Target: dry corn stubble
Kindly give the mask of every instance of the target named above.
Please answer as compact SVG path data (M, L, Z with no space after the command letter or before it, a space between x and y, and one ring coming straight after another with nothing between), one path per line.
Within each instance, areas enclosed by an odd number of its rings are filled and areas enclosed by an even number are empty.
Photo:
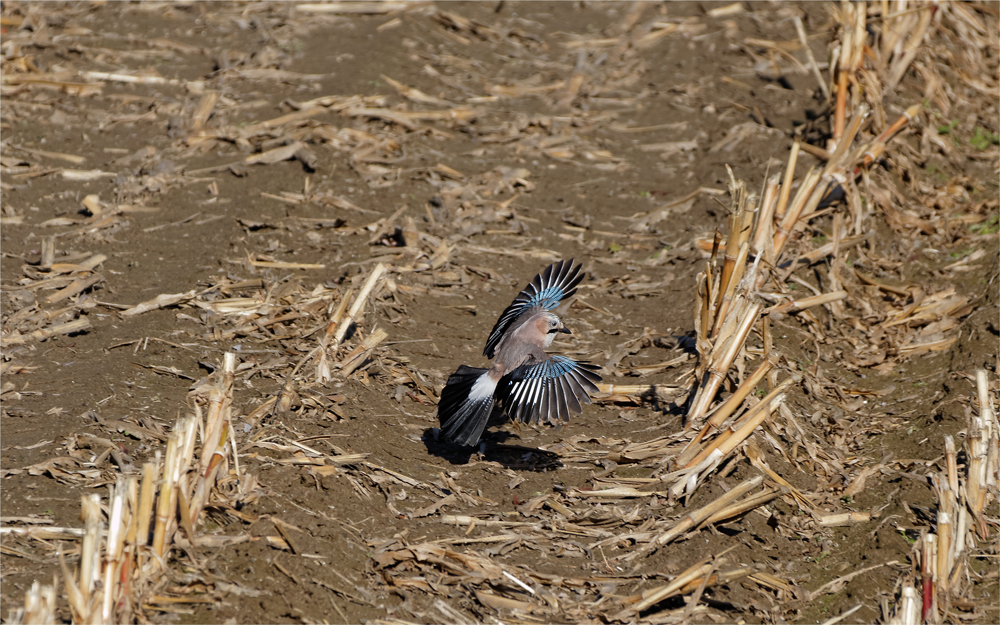
M954 85L992 88L972 74L937 75L961 66L943 43L956 34L982 66L990 67L996 17L968 5L916 6L899 12L892 3L835 7L837 55L802 51L826 40L814 17L785 20L787 41L747 40L753 71L721 83L742 89L761 70L831 81L830 144L798 150L813 138L806 129L779 179L763 186L760 199L733 175L729 235L700 284L696 369L688 357L643 359L669 342L668 321L657 320L640 333L619 316L620 303L669 296L671 254L647 257L672 222L712 195L701 188L632 216L624 234L570 207L558 240L546 230L562 227L534 205L549 184L541 162L588 171L578 191L603 174L621 176L642 157L614 138L657 129L660 120L629 118L649 96L640 90L650 62L643 51L731 36L750 8L738 3L693 17L677 17L680 7L629 6L606 32L543 36L529 23L411 3L324 7L323 11L385 11L378 33L407 32L419 48L425 36L459 54L426 56L421 76L385 70L390 93L292 97L281 110L246 118L254 100L232 98L234 80L310 81L320 74L272 69L267 57L218 55L219 73L194 82L126 70L129 57L79 44L83 59L116 59L121 68L88 68L59 79L39 70L31 56L4 58L4 106L21 114L47 102L28 98L58 90L73 102L114 86L185 88L183 109L166 104L105 120L109 128L177 116L190 122L162 152L182 168L156 173L148 151L133 152L137 165L112 195L84 200L88 218L52 217L44 228L70 228L44 245L7 293L29 303L3 319L4 349L59 345L55 337L108 331L101 314L120 310L127 324L167 314L196 331L178 339L114 338L111 351L143 356L153 347L198 351L217 341L243 347L232 379L268 390L236 401L246 418L164 428L156 420L96 421L111 445L78 436L63 457L4 475L44 474L75 484L115 483L115 497L127 493L116 524L123 531L87 541L88 580L105 579L135 561L119 619L195 610L249 589L208 575L200 556L226 547L269 545L289 594L306 587L326 594L344 622L395 593L410 598L399 613L415 620L483 620L498 612L587 621L612 616L654 622L733 616L749 595L785 618L875 571L864 565L823 585L771 567L764 552L736 551L703 563L685 548L710 535L694 519L776 541L825 542L838 522L869 528L869 518L840 498L864 498L879 482L932 470L924 464L884 456L876 465L858 441L899 427L903 418L863 411L887 394L808 361L798 370L792 327L819 352L837 344L848 370L890 373L914 357L954 350L976 298L948 282L981 263L973 250L949 260L931 280L899 279L906 252L887 247L878 227L931 243L975 241L971 227L989 223L992 198L974 199L969 180L917 181L903 192L883 170L913 170L924 150L957 153L928 113L907 108L888 89L917 83L943 116L961 107ZM651 376L648 384L609 383L598 403L619 408L625 421L652 404L687 415L694 429L680 430L675 419L654 427L559 433L554 443L512 450L466 470L425 474L416 462L308 425L346 425L357 416L356 388L392 396L412 425L431 415L446 367L395 341L440 341L406 333L405 322L420 307L488 318L488 293L472 287L516 281L510 262L546 263L579 246L591 256L596 280L572 306L582 325L569 350L604 354L611 374ZM410 178L434 190L426 206L349 195L310 171L298 189L269 188L254 196L306 214L240 218L248 243L218 257L226 270L170 289L122 298L107 260L87 268L103 239L128 236L159 189L203 183L214 200L225 200L227 178L293 165L306 171L331 164L331 156L370 189L411 189ZM965 574L983 547L961 537L996 531L974 512L994 496L996 455L981 432L935 482L941 515L930 514L937 542L919 539L936 606L945 615L980 589ZM261 495L254 478L279 481L281 467L298 472L317 493L336 488L393 519L372 534L344 522L338 526L372 556L367 577L337 579L298 564L322 555L305 523L269 513L273 527L251 537L245 528L264 517L239 505ZM32 147L2 163L12 180L112 181L122 164ZM649 143L671 168L688 156L734 158L769 131L759 105L752 124L732 123L733 132ZM556 60L523 74L491 74L469 50L477 46L512 46L533 59L550 52ZM77 620L104 618L115 583L92 584L67 571ZM143 464L142 484L116 481L135 461L110 432L173 449L163 461ZM504 165L484 167L436 148L470 133L504 155ZM209 228L222 213L209 203L141 230L160 237L188 227ZM291 233L314 242L334 237L350 254L318 260L265 240ZM26 50L62 26L11 13ZM233 409L199 379L190 411L220 414ZM541 482L524 468L556 469L573 486L519 499ZM197 572L180 587L154 582L150 572L163 565ZM303 8L262 8L276 38ZM664 535L678 561L670 569L664 553L636 559ZM175 41L156 40L149 48L178 55L198 52ZM34 216L16 203L4 208L4 227ZM189 367L143 366L155 375L198 377ZM807 152L824 160L803 178L795 162ZM311 506L303 518L330 520L343 513L344 503L338 511ZM4 401L20 401L34 389L4 383ZM333 283L316 276L321 266L344 270ZM224 536L204 531L222 521L239 524ZM547 113L508 115L529 101ZM693 81L678 101L683 104L705 86ZM919 150L892 135L921 135ZM712 597L729 597L737 607L725 612ZM598 328L624 335L606 341Z

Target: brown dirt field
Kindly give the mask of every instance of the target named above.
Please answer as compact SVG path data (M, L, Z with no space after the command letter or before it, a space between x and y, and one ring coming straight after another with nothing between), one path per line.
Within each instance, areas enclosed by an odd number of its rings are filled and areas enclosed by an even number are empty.
M692 385L697 277L709 257L696 243L727 227L727 166L755 192L783 167L796 136L819 146L829 137L831 113L813 75L753 41L798 42L793 17L802 16L816 60L825 62L837 28L827 4L744 3L732 13L712 3L466 2L417 5L389 14L310 14L282 3L3 3L5 76L18 74L13 59L25 57L50 82L4 81L2 96L2 497L3 526L80 527L80 500L163 453L164 439L228 350L239 356L233 407L243 487L257 485L238 508L211 507L198 531L240 540L173 551L171 565L136 612L151 622L610 622L631 596L661 586L699 560L728 550L724 570L751 565L790 584L781 590L745 578L708 586L690 606L678 595L631 619L653 622L822 622L860 605L851 622L883 622L904 578L915 579L913 543L936 524L936 500L927 476L943 469L944 435L961 437L975 408L974 370L986 368L994 394L998 360L997 99L955 80L947 114L925 90L925 75L912 69L884 105L889 124L911 103L929 100L860 189L884 189L895 211L869 210L864 243L842 252L854 328L827 306L770 319L781 376L803 375L786 399L797 426L778 416L753 438L771 468L828 513L871 512L870 520L841 527L817 528L787 495L741 517L706 527L634 561L623 558L640 546L632 536L698 508L759 472L740 454L686 500L656 494L594 502L591 490L664 474L667 458L628 462L622 448L683 432L686 394L603 399L560 427L493 424L482 455L437 441L436 395L457 365L484 366L481 348L499 313L539 270L558 258L576 258L587 272L577 300L560 314L572 332L553 349L603 365L605 383ZM378 326L389 334L358 370L320 385L313 364L289 408L248 416L280 391L295 364L313 349L347 286L357 289L378 261L389 269L341 356ZM895 333L868 323L894 296L862 282L859 273L898 289L917 284L929 296L951 289L968 302L941 331L942 349L907 355ZM969 578L941 620L990 622L998 619L996 500L984 516L990 537L968 556ZM29 586L58 572L57 542L4 535L1 559L3 614L20 605ZM505 570L537 573L530 592L417 559L389 565L385 555L428 544L484 559ZM44 262L49 240L57 263L80 263L100 253L99 281L57 302L48 299L70 283ZM798 267L788 284L796 297L830 290L828 261ZM304 445L322 455L367 454L365 459L326 471L288 462ZM93 95L73 92L83 71L162 76L154 85L105 79ZM803 253L829 240L833 210L794 236ZM326 95L344 103L274 126L258 126ZM174 305L127 317L122 311L163 294L195 293ZM306 151L268 164L240 161L296 141ZM29 333L82 317L86 330L37 339ZM483 591L535 605L534 612L488 606ZM249 300L245 315L210 305L236 296ZM195 111L210 91L220 96L200 128ZM323 265L313 269L254 266L250 260ZM991 51L983 79L995 92L997 55ZM996 34L996 11L969 9ZM448 525L446 515L476 516L479 526ZM56 458L70 458L56 470L22 470ZM57 619L72 618L60 581ZM109 456L92 437L111 440L121 461ZM764 344L752 335L746 373ZM74 541L61 542L72 566L80 557ZM823 161L803 152L796 174ZM86 213L82 201L94 194L105 208ZM107 172L89 181L67 170ZM533 524L530 531L485 522ZM391 80L423 93L404 95ZM569 518L546 500L573 509Z

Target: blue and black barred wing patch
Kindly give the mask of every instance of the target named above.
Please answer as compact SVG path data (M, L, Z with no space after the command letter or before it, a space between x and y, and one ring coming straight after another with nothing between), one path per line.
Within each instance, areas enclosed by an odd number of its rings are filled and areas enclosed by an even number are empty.
M498 386L497 397L508 416L522 422L552 421L558 419L568 421L571 414L582 413L582 404L591 404L590 394L599 391L596 385L602 378L597 372L599 367L587 362L579 362L567 357L556 355L538 363L522 365L503 378Z
M557 262L547 267L533 279L529 285L514 299L513 303L504 310L491 332L483 354L488 358L494 358L496 348L504 334L515 320L527 311L536 308L552 310L558 307L560 302L572 296L583 277L581 271L582 265L573 265L574 259Z

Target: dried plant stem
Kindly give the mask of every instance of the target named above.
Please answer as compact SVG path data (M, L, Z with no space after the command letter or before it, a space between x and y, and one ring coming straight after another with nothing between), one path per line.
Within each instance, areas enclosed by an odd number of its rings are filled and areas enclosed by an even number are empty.
M730 177L730 194L733 199L733 208L729 215L729 234L726 241L724 259L719 288L720 294L731 293L730 288L735 267L737 266L737 258L741 246L749 232L744 232L741 227L743 220L743 215L746 209L746 196L747 192L743 181L736 181L731 170L727 167ZM715 312L715 318L719 320L723 300L720 299Z
M783 218L789 199L794 179L794 175L801 144L798 140L793 143L789 156L783 181L782 183L777 203L774 212L774 219L779 220ZM771 226L767 223L764 223L765 226Z
M156 491L156 464L147 462L143 464L141 485L139 492L139 504L137 517L136 534L137 545L142 546L147 544Z
M367 278L345 318L343 319L334 336L334 342L332 346L334 350L338 347L352 324L356 324L368 298L378 281L386 271L385 265L381 263L377 263Z
M103 531L102 513L100 507L100 499L97 494L83 496L81 502L85 531L81 545L78 589L79 603L74 607L77 612L77 620L83 622L91 621L95 613L96 602L93 594L100 574L100 559L101 535Z
M932 622L935 609L935 594L934 590L936 574L936 536L932 533L927 533L922 536L922 540L920 545L921 551L922 603L921 622Z
M772 250L773 238L772 231L775 212L781 191L780 186L780 179L777 174L768 179L763 198L757 216L752 247L755 255L764 254L768 262L773 262L768 250Z
M464 515L443 515L439 518L442 523L454 525L464 526L501 527L516 527L533 525L533 523L525 522L514 522L486 520Z
M56 583L55 579L52 586L41 586L38 581L34 581L30 589L25 592L24 608L12 612L13 616L9 618L8 622L21 623L25 625L44 625L55 622L56 596L55 587Z
M847 98L848 78L846 67L842 64L838 70L837 79L837 93L834 122L833 135L831 142L834 146L838 146L842 143L840 140L843 134L845 118ZM844 55L843 48L841 51L841 59Z
M88 613L86 597L82 591L80 586L75 580L67 565L61 548L59 548L57 554L63 576L65 590L75 622L85 622L83 619Z
M702 447L693 446L683 451L688 453L683 453L677 457L678 466L687 469L698 466L732 436L735 431L731 428L726 428L710 441Z
M950 546L952 528L951 515L947 512L939 511L937 517L937 537L938 535L936 564L937 576L937 588L940 593L945 594L949 593L949 578L952 564L949 558L951 545Z
M682 588L691 582L700 578L712 570L711 559L705 559L688 568L668 584L660 588L643 593L643 597L639 602L613 617L616 620L627 620L633 615L646 610L663 600L677 593Z
M713 514L700 524L699 528L741 515L757 508L769 502L778 497L789 493L792 490L787 486L781 486L780 488L769 490L747 498Z
M41 341L55 336L80 332L91 328L91 324L88 317L82 317L72 321L31 332L28 336L28 339ZM12 343L18 343L19 339L9 339L5 342ZM24 342L23 339L19 342Z
M687 418L688 423L694 422L705 414L711 402L714 398L729 368L744 343L759 315L762 305L756 302L749 305L743 314L738 327L727 346L715 365L710 366L708 370Z
M798 489L793 486L768 466L758 446L753 443L746 445L745 454L753 466L762 472L770 479L780 485L787 488L802 510L811 514L817 515L815 504L811 501ZM820 516L820 525L830 525L847 524L855 519L855 513L847 513L840 515L832 515ZM871 516L867 513L863 513L863 517L866 521Z
M900 130L916 116L920 109L921 104L913 104L905 110L903 114L868 146L864 150L861 157L861 162L855 169L853 173L857 175L861 168L867 167L877 159L884 151L889 140Z
M844 128L849 83L852 73L851 60L853 56L853 49L859 43L854 40L854 32L851 27L854 21L855 7L846 3L842 8L840 17L841 27L841 37L836 74L837 80L837 92L831 143L835 146L840 146Z
M127 517L126 499L128 491L127 482L125 476L119 476L110 498L111 508L109 519L108 535L105 552L103 599L101 613L101 620L106 623L116 622L112 609L118 595L116 583L118 578L118 574L123 564L121 558L123 551L124 542L129 523ZM133 481L135 478L126 478Z
M85 534L84 530L79 528L59 527L4 527L0 528L0 536L16 536L40 540L79 540Z
M128 526L125 533L119 578L120 589L118 593L119 598L123 598L120 615L117 620L122 621L130 621L130 603L129 598L132 591L132 572L138 557L137 530L137 515L139 507L139 496L138 481L135 476L129 476L126 485L127 490Z
M732 426L733 435L720 445L718 449L724 457L727 454L749 437L752 432L784 401L784 390L779 386Z
M675 392L682 390L682 387L666 384L645 384L631 385L609 384L597 384L599 393L613 395L639 395L649 393L657 394Z
M653 544L661 546L667 544L691 529L700 525L708 518L727 507L731 503L758 486L763 482L763 476L759 475L742 483L709 504L683 517L681 521L654 539Z
M219 436L225 423L224 419L220 418L224 410L227 397L223 390L216 387L211 390L209 397L209 404L204 433L202 440L202 455L199 466L199 472L205 473L217 447L224 443L225 439ZM231 355L226 353L227 358Z
M344 293L337 307L331 317L323 341L325 346L329 339L334 333L344 316L353 294L353 289L348 288Z
M277 401L272 407L283 411L287 410L292 398L292 390L295 377L303 366L319 353L320 359L317 369L317 379L321 382L326 382L332 379L327 361L327 350L328 346L332 352L336 352L352 324L356 324L360 317L368 297L386 270L385 264L377 263L367 278L346 316L344 312L350 297L351 289L347 290L338 307L332 316L320 345L314 348L301 359L287 378ZM332 328L338 326L332 336L333 340L332 346L328 345L330 340Z
M905 45L902 57L896 60L886 83L886 88L891 91L896 89L919 50L922 41L927 31L936 7L928 6L921 11L916 27L911 33Z
M869 112L869 107L865 104L861 104L857 109L852 117L851 122L842 138L828 159L827 164L824 170L824 175L831 175L836 173L845 169L844 162L844 158L847 153ZM802 215L808 215L808 212Z
M712 336L717 336L726 318L738 282L742 277L743 272L746 267L749 254L749 243L745 242L740 243L735 263L736 268L733 275L729 276L727 286L723 296L720 300L716 315L716 320L715 325L712 331Z
M901 599L892 621L892 625L918 625L919 621L919 612L916 589L910 584L905 584L901 592Z
M800 42L806 54L809 65L826 100L828 100L831 96L830 90L826 82L823 78L808 42L806 33L802 23L801 17L795 15L794 22Z
M722 425L742 403L745 399L758 385L777 362L777 355L773 354L769 355L726 401L713 411L710 418L702 429L688 444L678 457L677 463L681 466L688 466L690 459L688 455L692 458L696 452L698 443L712 430L718 431Z
M828 304L846 299L848 295L847 291L841 290L838 291L804 298L773 306L765 310L763 314L792 313L816 306Z
M952 491L957 492L959 488L957 462L957 455L954 440L951 435L945 435L945 451L947 478L948 484Z
M798 220L808 199L813 195L822 174L814 169L810 169L803 180L797 193L788 210L784 215L774 237L774 258L778 259L794 225ZM816 197L816 205L820 198Z
M362 341L356 346L354 350L346 356L340 365L341 372L344 376L348 376L363 364L374 348L388 336L387 332L380 328L376 328Z
M289 376L285 386L289 389L292 381L302 366L318 353L319 359L317 366L317 380L322 383L332 380L326 348L337 327L343 318L354 290L349 287L344 293L337 307L331 316L324 334L319 345L302 358Z
M975 522L977 532L981 539L986 539L988 534L983 514L991 489L995 491L1000 452L998 448L998 425L989 394L986 370L976 370L976 383L980 415L972 417L968 434L966 438L967 458L966 501Z
M181 463L179 458L181 441L181 434L175 429L168 438L167 448L162 471L162 476L157 503L154 532L152 547L154 554L159 558L163 557L167 539L167 530L169 521L173 518L176 507L176 492L175 488L177 473L174 469Z
M727 584L752 574L756 571L758 567L751 565L719 572L718 574L711 575L700 581L696 579L688 583L680 590L680 594L686 594L694 590L696 584L700 585L709 586L721 583ZM717 566L725 560L720 558L716 564ZM686 620L680 622L689 622Z
M696 291L697 297L700 301L700 305L696 309L696 320L695 325L697 333L697 343L700 347L707 340L710 320L711 298L711 281L708 276L708 272L702 272L698 274Z
M195 489L190 501L187 519L192 526L197 524L201 513L208 501L210 491L214 487L219 470L225 460L227 439L232 433L231 420L232 388L236 366L236 354L228 351L224 357L221 373L216 386L210 394L205 437L202 444L201 455ZM236 446L232 445L234 460L237 453Z

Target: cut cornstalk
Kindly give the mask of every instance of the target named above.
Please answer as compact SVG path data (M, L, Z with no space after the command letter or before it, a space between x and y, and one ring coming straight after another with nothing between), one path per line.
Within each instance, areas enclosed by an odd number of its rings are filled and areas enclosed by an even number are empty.
M918 620L919 614L916 589L910 584L905 584L901 592L900 603L898 604L892 621L892 625L918 625L920 621Z
M861 158L861 163L853 170L853 174L857 175L861 169L868 166L878 159L884 151L889 140L900 130L916 116L922 104L914 104L907 108L900 117L872 142L871 146L865 150Z
M756 571L756 566L745 566L720 572L711 575L707 578L692 580L682 587L677 594L688 594L703 584L706 586L713 586L720 583L727 584L752 574Z
M162 558L166 544L168 524L174 514L176 503L175 485L176 473L174 469L179 463L179 447L181 443L180 433L175 429L168 438L167 448L162 471L162 481L160 485L156 510L154 534L152 548L156 556Z
M643 597L639 602L614 616L614 620L628 620L632 615L646 610L663 600L675 594L682 588L692 581L696 580L709 573L712 569L711 559L705 559L693 565L679 575L668 584L662 587L643 593Z
M774 238L774 260L778 259L793 227L800 217L808 199L812 196L821 177L821 173L812 167L803 180L797 193L790 206L777 227ZM817 197L816 204L820 201Z
M18 619L16 615L10 620L28 625L51 623L55 622L56 594L54 586L42 586L38 581L34 581L31 587L25 594L25 598L22 618Z
M808 297L773 306L764 310L764 314L769 315L779 313L789 314L817 306L828 304L846 299L848 295L847 291L841 290L835 292L822 294Z
M128 490L125 476L119 476L110 496L110 508L108 535L105 550L104 567L103 598L101 612L102 622L109 623L116 621L112 612L113 606L118 595L116 585L119 571L122 565L121 559L125 537L128 527L126 504L126 498Z
M83 331L91 328L91 324L88 317L81 317L81 318L65 323L31 332L28 336L29 339L41 341L59 335L70 334Z
M640 395L648 393L652 393L657 394L661 393L678 392L683 388L675 385L659 384L647 384L631 385L609 384L597 384L598 389L598 393L613 395Z
M943 594L947 594L949 590L949 581L951 566L949 559L951 535L952 527L951 516L948 512L939 511L937 517L937 534L938 538L937 547L936 568L937 572L938 590Z
M724 294L731 294L731 282L735 286L736 280L732 280L734 271L737 266L737 260L741 246L749 236L749 231L743 228L743 216L747 208L747 192L743 181L736 181L731 170L727 167L730 178L730 194L733 199L733 207L728 218L729 226L724 255L724 259L719 288L720 296ZM723 303L726 297L720 297L715 313L716 325L718 325Z
M381 263L377 263L367 278L345 318L343 319L334 336L334 342L331 349L336 350L352 324L356 324L360 317L361 312L363 311L368 297L387 268Z
M812 72L817 81L825 99L829 101L831 95L829 87L821 75L820 71L808 42L807 36L800 16L794 16L794 22L799 40L804 50Z
M906 584L900 594L899 608L896 611L896 617L893 621L893 625L918 625L920 612L917 606L917 589L910 584Z
M760 303L754 301L745 311L737 329L731 338L727 347L715 365L709 367L695 401L688 415L688 423L695 421L704 415L719 389L724 378L740 349L742 349L752 327L759 315L762 307Z
M775 211L779 197L780 179L778 175L773 175L768 179L758 213L756 224L754 229L753 250L755 255L765 254L773 240L772 230ZM773 261L769 257L767 261Z
M936 556L935 558L936 536L932 533L927 533L923 535L920 547L921 559L922 597L921 622L934 622L935 600Z
M745 399L756 387L777 362L777 355L770 354L746 380L737 389L727 400L713 411L708 421L702 429L692 440L685 449L685 452L699 443L709 433L710 429L719 430L725 421L742 403ZM686 462L683 451L678 462L684 466Z
M790 488L786 486L782 487L757 494L717 512L703 521L698 527L702 527L735 517L755 509L769 502L778 497L790 493Z
M831 174L838 170L843 169L843 160L853 142L855 137L859 131L862 123L867 117L869 110L867 105L861 104L853 116L851 122L841 140L831 154L824 171L825 176Z
M844 129L846 113L848 83L849 79L849 60L851 56L853 32L845 26L842 31L837 70L837 87L834 120L831 142L835 145L839 145ZM844 5L843 10L845 14L841 20L845 23L851 21L850 15L853 11L851 5Z
M716 319L715 326L712 330L712 336L716 336L719 332L723 323L726 319L735 290L740 279L746 267L749 254L749 245L746 241L740 244L735 263L735 269L733 273L729 278L729 282L724 294L720 299L716 315Z
M768 478L782 486L787 488L789 492L803 510L816 516L815 504L811 501L798 489L793 486L768 466L761 452L757 446L753 444L748 444L746 449L745 454L753 466L764 473ZM845 513L845 515L835 515L837 516L843 516L848 519L853 519L854 513ZM863 518L867 521L870 516L869 513L863 513ZM834 518L827 518L827 522L831 524L835 524ZM820 517L820 525L825 524L823 519ZM834 515L827 515L833 517Z
M709 504L687 515L679 522L671 528L654 539L654 544L662 546L674 540L689 530L700 525L707 519L758 486L763 482L763 476L758 475L738 485Z
M136 545L143 546L147 544L156 492L156 464L147 462L143 464L141 485L139 492L139 501L136 531Z
M731 427L723 430L705 446L701 448L694 446L685 449L686 452L690 449L690 453L679 455L677 461L678 465L684 468L691 468L697 466L730 437L734 431Z
M792 145L789 156L784 177L774 212L774 219L780 221L785 214L794 180L794 174L798 156L800 149L800 142L796 140Z
M81 501L82 513L85 526L85 532L81 543L80 556L79 580L77 586L81 600L78 610L77 622L90 622L93 618L96 605L93 594L99 577L100 567L101 535L103 531L102 513L100 507L100 499L97 494L83 496Z
M717 449L725 456L748 438L751 433L785 400L783 390L776 389L762 401L733 425L734 433Z
M372 350L388 336L387 332L380 328L377 328L370 334L349 353L340 364L341 373L345 376L349 376L352 373L366 361Z

